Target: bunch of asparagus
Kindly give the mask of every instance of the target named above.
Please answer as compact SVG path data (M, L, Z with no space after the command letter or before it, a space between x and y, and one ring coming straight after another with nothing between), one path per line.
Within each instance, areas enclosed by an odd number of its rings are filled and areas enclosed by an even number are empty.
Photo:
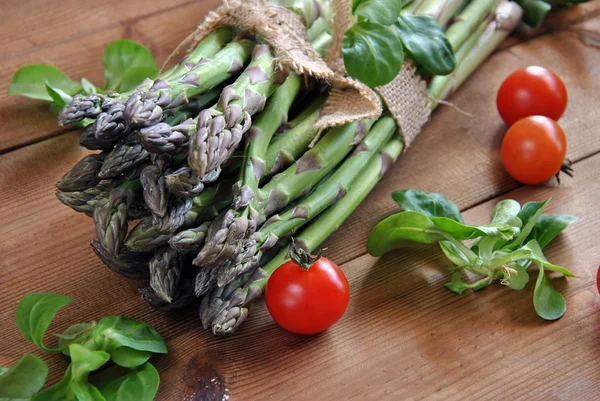
M200 317L205 328L210 327L215 334L232 333L247 317L252 302L261 296L270 275L286 258L290 237L307 252L313 252L351 214L402 152L404 146L394 118L387 112L376 121L367 120L329 129L310 147L317 134L314 125L327 95L327 85L306 81L303 77L277 69L270 47L248 33L224 27L205 37L182 62L152 81L146 81L130 93L78 96L58 115L60 124L92 119L80 134L81 146L102 152L86 156L57 183L59 201L94 218L97 239L91 243L95 252L110 269L130 278L148 280L149 285L141 290L142 297L155 308L166 311L183 308L200 298ZM452 75L430 79L431 98L443 99L456 89L519 23L522 11L516 3L496 0L413 0L404 11L433 17L447 29L447 36L456 53L457 67ZM313 46L323 53L328 45L331 27L327 1L308 0L303 8ZM127 224L133 220L139 220L129 233Z

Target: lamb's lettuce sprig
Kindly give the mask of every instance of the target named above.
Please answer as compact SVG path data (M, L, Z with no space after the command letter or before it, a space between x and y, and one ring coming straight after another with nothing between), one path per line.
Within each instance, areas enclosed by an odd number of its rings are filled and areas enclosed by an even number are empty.
M573 273L566 268L552 264L545 257L542 250L565 228L579 219L573 215L542 214L547 202L529 202L522 206L517 202L509 199L498 202L494 207L489 225L471 225L465 224L457 206L440 194L408 190L393 193L393 198L404 211L393 215L378 223L370 235L367 245L368 252L374 256L380 256L406 242L438 243L444 253L454 265L452 279L445 287L458 294L470 289L477 292L496 281L515 290L523 290L529 282L528 267L533 264L538 265L539 273L533 296L534 308L539 316L547 320L556 320L566 312L566 304L564 298L552 285L545 271L555 271L567 277L574 277ZM462 269L480 278L470 283L463 281ZM470 247L465 244L465 240L475 240Z
M100 89L86 78L82 78L79 82L72 79L61 70L53 66L44 64L32 64L21 67L14 75L8 89L9 95L27 97L50 102L50 111L56 114L77 94L85 94L115 92L126 92L135 88L146 78L155 78L159 70L154 58L149 50L141 44L128 40L118 40L108 45L104 52L102 60L104 68L104 85Z
M17 308L16 319L17 325L23 336L42 350L51 353L63 353L71 358L71 362L60 382L42 391L48 372L47 365L39 358L30 354L25 355L11 368L0 368L0 400L63 401L117 401L133 399L141 401L153 401L159 385L159 376L156 370L147 360L155 353L162 354L167 352L166 344L161 336L150 325L121 316L110 316L102 318L98 322L76 323L61 334L56 334L58 345L52 348L44 344L43 340L50 324L59 310L73 301L71 298L56 293L35 293L24 296ZM88 382L88 376L112 360L116 364L128 369L125 375L118 377L110 377L101 382L97 387Z

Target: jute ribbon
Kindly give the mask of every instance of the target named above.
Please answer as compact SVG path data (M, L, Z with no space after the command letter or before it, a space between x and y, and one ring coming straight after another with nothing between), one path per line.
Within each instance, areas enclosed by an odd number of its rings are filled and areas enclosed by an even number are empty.
M396 120L403 136L406 150L430 118L431 110L426 83L417 75L414 67L408 61L397 76L388 85L377 87L375 90L381 97ZM332 4L335 15L333 25L334 32L331 46L328 50L325 60L330 67L340 75L346 76L341 50L344 34L350 26L351 18L351 0L332 0ZM340 109L340 104L345 104L345 99L335 96L335 91L329 101L332 110Z
M301 18L289 9L283 7L270 5L264 0L225 0L223 5L208 14L198 28L183 41L168 58L165 65L183 52L189 53L207 34L221 27L229 26L249 31L263 39L271 46L280 69L293 71L298 74L313 77L327 82L331 88L331 94L323 109L321 117L315 125L317 129L322 129L364 119L376 118L382 113L382 107L375 93L365 85L333 70L312 47L306 34L306 28ZM333 23L339 24L339 19Z

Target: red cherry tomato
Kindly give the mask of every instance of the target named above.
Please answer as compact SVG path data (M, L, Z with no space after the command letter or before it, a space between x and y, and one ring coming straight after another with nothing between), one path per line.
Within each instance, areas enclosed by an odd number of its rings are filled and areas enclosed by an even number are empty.
M531 116L523 119L511 126L503 140L501 150L501 158L507 172L516 180L522 183L531 185L542 183L553 177L560 171L566 156L567 144L565 134L561 128L555 121L543 116Z
M568 98L566 87L561 79L553 72L545 68L537 66L532 66L514 71L502 84L497 95L497 108L506 125L511 126L517 121L529 116L541 115L558 121L566 109Z
M313 261L308 269L293 261L286 262L273 273L267 284L265 295L266 305L273 319L281 326L291 332L299 334L316 334L329 328L341 318L347 307L349 300L349 287L347 279L341 269L330 260L323 257Z

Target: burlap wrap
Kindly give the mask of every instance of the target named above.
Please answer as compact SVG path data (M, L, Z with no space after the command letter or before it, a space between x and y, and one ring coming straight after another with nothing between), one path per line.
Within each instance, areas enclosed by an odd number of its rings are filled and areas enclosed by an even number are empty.
M182 52L189 53L198 42L211 32L220 27L229 26L249 31L263 38L272 47L279 68L291 70L298 74L309 76L326 81L331 87L331 94L323 108L322 116L316 124L316 128L323 129L359 120L378 117L381 113L381 104L375 93L364 84L336 73L332 69L311 46L306 33L306 28L301 18L289 9L267 4L266 0L224 0L224 5L209 13L202 24L180 44L170 56L165 65Z
M430 101L428 95L426 83L417 75L414 67L408 61L394 80L385 86L377 87L377 91L396 120L403 136L406 149L411 144L422 128L428 122L431 112ZM331 46L328 50L325 60L337 74L346 76L341 50L343 37L351 22L351 0L332 0L332 4L335 15L333 25L334 33ZM333 98L330 103L332 110L346 108L344 99Z

